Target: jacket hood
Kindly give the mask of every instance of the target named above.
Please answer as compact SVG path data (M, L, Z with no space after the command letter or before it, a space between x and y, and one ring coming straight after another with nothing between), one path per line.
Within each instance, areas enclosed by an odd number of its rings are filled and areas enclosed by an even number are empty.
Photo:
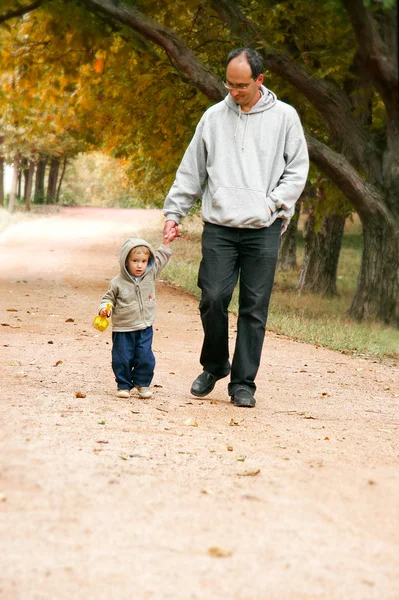
M245 114L245 122L244 135L242 136L241 147L242 151L244 151L245 145L245 141L247 132L249 115L258 115L259 113L263 113L273 107L277 101L276 95L265 87L262 85L260 89L261 93L261 97L253 107L247 112L243 112L240 105L236 104L230 93L225 99L226 105L237 114L237 119L234 138L236 140L240 124L241 116Z
M262 85L260 89L262 95L258 102L245 114L251 114L258 113L262 112L271 108L276 104L277 98L273 92ZM229 108L230 108L239 115L241 114L241 107L235 103L230 93L224 99Z
M126 268L126 260L130 251L135 247L139 246L143 246L147 247L150 251L150 256L146 272L151 269L154 263L155 257L155 253L153 248L148 242L143 239L137 238L128 238L123 244L121 248L120 257L120 266L121 274L129 280L132 281L132 276Z

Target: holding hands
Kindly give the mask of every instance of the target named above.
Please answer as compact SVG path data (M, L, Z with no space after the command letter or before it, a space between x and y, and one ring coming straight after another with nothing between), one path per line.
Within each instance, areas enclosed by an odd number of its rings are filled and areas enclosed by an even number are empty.
M171 220L167 220L164 227L163 234L163 244L167 246L176 238L181 236L181 233L179 232L178 225L175 221Z

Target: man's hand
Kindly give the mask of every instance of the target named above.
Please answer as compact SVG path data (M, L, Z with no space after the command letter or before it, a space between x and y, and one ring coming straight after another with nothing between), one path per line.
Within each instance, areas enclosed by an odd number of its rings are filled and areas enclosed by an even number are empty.
M176 238L181 236L181 233L179 232L178 225L175 221L171 220L167 220L164 227L163 234L164 242L170 242Z

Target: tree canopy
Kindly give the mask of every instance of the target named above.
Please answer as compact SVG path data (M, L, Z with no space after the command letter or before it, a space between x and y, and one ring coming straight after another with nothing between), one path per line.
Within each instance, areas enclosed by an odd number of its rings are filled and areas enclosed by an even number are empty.
M219 0L161 2L157 0L118 1L114 0L51 0L15 2L6 0L0 15L2 46L0 65L3 88L0 104L9 106L2 121L4 136L11 148L25 143L36 148L47 140L58 148L68 139L101 147L130 160L132 178L141 191L161 200L172 180L176 168L201 113L210 104L223 98L224 59L231 47L244 45L258 49L265 56L266 84L298 109L304 125L311 159L338 187L359 214L364 230L364 251L358 289L351 308L352 315L361 318L369 314L387 321L394 317L398 293L399 246L398 156L399 132L396 3L391 0Z

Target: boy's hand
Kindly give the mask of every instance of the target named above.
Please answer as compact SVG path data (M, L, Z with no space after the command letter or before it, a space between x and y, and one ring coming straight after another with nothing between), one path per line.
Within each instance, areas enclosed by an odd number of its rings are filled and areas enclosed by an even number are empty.
M103 317L109 317L111 313L111 312L109 309L108 311L104 308L99 311L99 315Z

